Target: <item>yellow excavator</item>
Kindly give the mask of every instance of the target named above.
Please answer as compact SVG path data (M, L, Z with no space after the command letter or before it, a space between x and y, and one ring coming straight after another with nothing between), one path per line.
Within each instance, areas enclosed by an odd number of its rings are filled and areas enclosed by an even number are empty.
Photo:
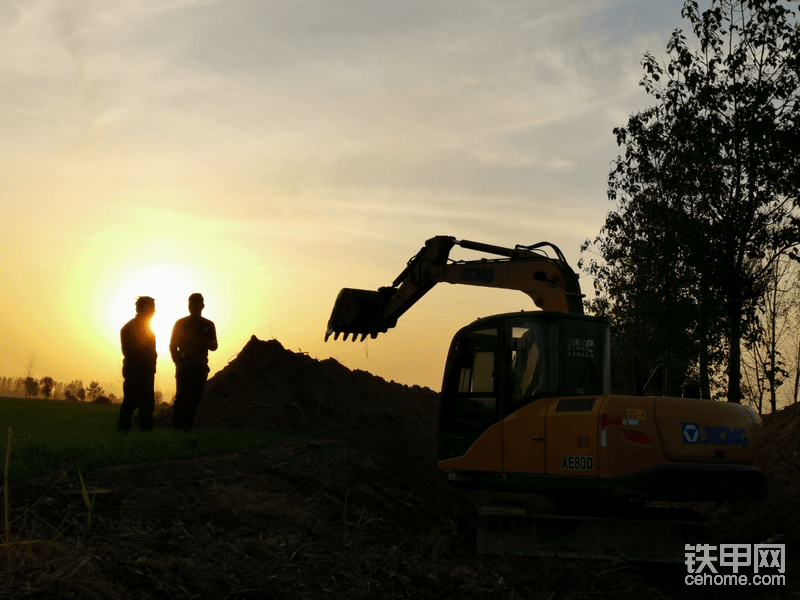
M597 506L624 506L622 519L640 516L633 504L610 503L606 500L671 501L757 500L767 494L764 457L760 451L761 419L755 410L738 404L701 399L610 395L610 326L608 318L585 315L578 278L556 246L546 243L508 248L436 235L412 258L390 287L371 290L342 289L335 302L325 337L373 338L395 326L399 317L439 282L518 290L528 295L539 310L511 312L478 319L456 333L449 350L441 389L438 440L438 464L452 486L498 491L543 494L563 505L584 506L584 513L597 515ZM515 540L500 539L501 549L527 554L577 555L583 535L605 538L620 523L607 519L588 533L571 521L557 525L572 531L564 545L542 533L543 521L531 522L534 530ZM709 536L713 534L690 517L684 529L674 523L666 529L678 537L673 545L681 548L688 532ZM450 251L456 246L493 255L476 260L450 260ZM502 504L484 509L485 516L504 518L520 509ZM629 538L623 538L610 552L629 547ZM636 551L647 561L647 552L659 554L655 548ZM506 521L496 522L496 528L510 530ZM666 534L650 526L651 534L662 537ZM677 521L659 516L654 521ZM563 548L552 553L549 546Z

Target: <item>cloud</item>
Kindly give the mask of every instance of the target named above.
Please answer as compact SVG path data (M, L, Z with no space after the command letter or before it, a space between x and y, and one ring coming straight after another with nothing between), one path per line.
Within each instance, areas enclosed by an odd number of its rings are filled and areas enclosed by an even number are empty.
M148 157L169 156L179 170L192 166L172 157L190 153L197 162L287 179L310 178L321 183L350 185L362 177L379 179L384 173L389 183L414 187L435 185L437 172L523 168L562 169L577 165L573 156L513 140L516 134L557 122L569 129L569 120L613 102L619 49L605 49L599 36L580 26L604 7L601 2L528 2L348 3L141 2L121 5L90 1L66 3L38 2L11 27L37 60L29 59L17 75L21 90L37 74L50 82L38 87L52 115L41 120L36 140L56 149L102 153L106 164L148 161ZM30 123L19 120L6 129L32 143ZM37 43L58 28L63 33L34 51ZM44 72L45 56L58 58ZM447 186L457 185L457 178L444 176ZM423 181L415 183L421 165Z

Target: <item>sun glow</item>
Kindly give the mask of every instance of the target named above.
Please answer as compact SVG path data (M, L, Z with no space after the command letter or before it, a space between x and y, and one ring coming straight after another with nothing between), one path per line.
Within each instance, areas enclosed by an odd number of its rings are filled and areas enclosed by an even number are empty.
M104 320L109 332L118 340L120 328L135 315L135 301L138 296L149 296L154 298L156 311L151 323L151 327L156 336L156 344L160 359L168 357L168 346L173 325L176 320L188 314L188 296L196 291L194 283L184 267L178 265L158 264L143 266L128 270L120 274L109 300Z
M188 315L188 296L196 292L203 294L206 306L203 316L212 320L224 335L219 348L227 352L226 343L246 337L231 325L237 321L232 315L253 314L254 295L245 293L234 294L241 282L220 268L219 261L227 265L225 252L203 252L190 245L166 238L154 238L131 244L98 244L86 251L73 267L66 299L70 310L70 320L59 324L61 339L72 347L89 348L92 354L91 363L74 370L77 374L68 376L85 380L97 379L110 392L120 395L122 386L120 329L136 315L135 303L138 296L149 296L155 299L155 313L149 325L155 334L158 359L155 385L168 401L174 392L174 368L169 351L169 342L175 321ZM209 365L213 373L220 369L230 356L216 352L209 355ZM254 333L249 325L246 334ZM97 251L108 246L107 252Z

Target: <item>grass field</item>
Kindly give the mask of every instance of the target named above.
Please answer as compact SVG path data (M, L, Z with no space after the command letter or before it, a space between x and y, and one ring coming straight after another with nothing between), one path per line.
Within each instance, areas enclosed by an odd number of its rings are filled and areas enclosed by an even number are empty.
M76 465L84 475L111 465L153 463L184 459L200 455L218 454L251 448L264 448L277 440L289 436L296 437L302 434L274 431L250 430L205 429L188 432L158 429L150 433L140 433L135 427L130 433L121 433L115 428L120 406L46 401L33 399L0 398L0 460L5 460L9 426L13 426L9 479L16 481L28 480L62 471L69 471L71 476L76 476Z

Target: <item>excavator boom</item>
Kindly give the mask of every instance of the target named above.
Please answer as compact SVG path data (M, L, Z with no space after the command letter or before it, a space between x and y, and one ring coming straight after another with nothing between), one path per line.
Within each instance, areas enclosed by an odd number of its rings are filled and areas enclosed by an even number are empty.
M450 236L437 236L428 240L418 253L409 260L406 266L389 287L382 287L376 291L347 288L341 290L335 302L324 340L333 335L336 340L341 333L345 339L352 334L354 342L359 336L362 341L368 335L373 338L395 326L399 318L439 282L518 290L528 295L540 309L583 314L582 297L577 276L567 264L562 252L554 245L544 242L530 246L517 246L513 249L465 240L460 241ZM450 250L457 245L468 249L504 257L469 261L454 261L449 259ZM557 258L551 258L544 253L544 248L550 246Z

